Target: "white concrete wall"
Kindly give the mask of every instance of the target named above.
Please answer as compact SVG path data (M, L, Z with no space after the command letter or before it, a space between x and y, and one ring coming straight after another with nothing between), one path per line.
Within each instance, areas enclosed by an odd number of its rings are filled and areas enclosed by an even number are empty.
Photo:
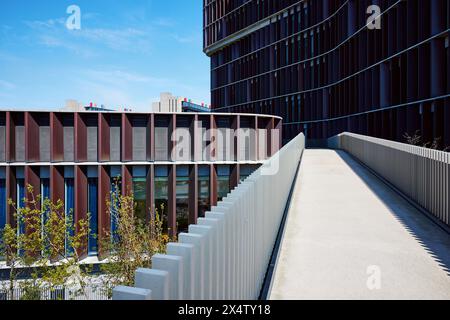
M397 142L349 133L344 133L329 139L329 146L348 152L400 190L404 194L446 224L450 226L450 153L439 151Z
M179 234L179 244L171 243L168 247L168 255L155 255L152 259L154 269L139 269L136 273L136 287L151 290L151 297L158 300L197 299L254 300L258 299L263 283L292 184L304 149L305 138L302 133L283 148L236 188L204 217L199 219L198 225L191 225L188 233ZM126 290L120 290L120 299L126 299Z

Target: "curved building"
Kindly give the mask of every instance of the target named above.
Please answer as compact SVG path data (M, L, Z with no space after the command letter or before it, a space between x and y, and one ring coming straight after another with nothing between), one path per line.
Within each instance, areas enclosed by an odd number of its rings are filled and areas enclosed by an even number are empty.
M204 52L211 57L211 81L212 109L221 112L247 112L277 115L283 117L284 139L290 139L302 131L311 139L323 139L345 131L405 142L404 134L420 134L424 143L436 140L440 148L450 145L450 129L448 125L450 117L449 95L450 89L450 64L449 41L450 9L448 0L208 0L204 0Z
M136 214L144 219L149 219L154 209L159 209L166 227L172 235L184 231L223 197L267 158L277 151L280 145L281 119L277 117L246 114L173 113L59 112L0 111L0 230L7 223L14 224L14 209L6 203L10 198L20 206L24 197L31 197L26 191L26 185L32 185L36 193L55 201L64 200L66 213L73 212L75 221L86 217L87 212L91 212L90 225L93 235L89 239L88 254L95 256L99 251L99 239L114 227L106 202L118 179L123 193L133 193L137 207Z

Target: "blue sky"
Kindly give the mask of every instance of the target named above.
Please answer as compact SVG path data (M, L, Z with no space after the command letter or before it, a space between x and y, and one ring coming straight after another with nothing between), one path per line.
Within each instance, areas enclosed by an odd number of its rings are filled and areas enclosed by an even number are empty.
M93 102L111 107L126 106L141 111L149 111L152 102L158 99L160 92L167 91L179 96L188 97L195 101L210 103L209 60L202 51L202 0L33 0L1 0L0 5L0 108L13 108L50 109L61 108L67 99L75 99L85 103ZM81 10L81 30L70 30L66 28L66 22L70 15L65 12L70 5L78 5Z

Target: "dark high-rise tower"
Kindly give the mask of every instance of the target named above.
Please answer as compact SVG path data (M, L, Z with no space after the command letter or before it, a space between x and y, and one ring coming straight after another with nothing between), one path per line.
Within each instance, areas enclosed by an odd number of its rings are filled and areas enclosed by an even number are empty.
M204 0L204 51L211 59L211 89L213 110L220 112L249 112L275 114L283 117L284 138L288 139L303 131L311 139L321 139L346 131L405 142L404 133L421 135L423 143L440 139L440 147L450 146L450 75L449 36L450 6L448 0L259 0ZM380 29L367 28L368 19L376 13L376 5L380 10Z

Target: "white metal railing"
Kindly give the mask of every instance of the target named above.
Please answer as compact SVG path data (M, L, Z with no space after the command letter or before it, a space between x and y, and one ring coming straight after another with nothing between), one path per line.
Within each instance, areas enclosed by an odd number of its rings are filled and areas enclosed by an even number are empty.
M349 133L343 133L328 140L328 146L332 148L341 149L351 154L397 188L405 195L447 225L450 225L449 215L450 207L450 153L377 138Z
M21 300L25 299L32 300L110 300L108 297L106 292L102 286L89 286L84 289L60 286L52 289L49 287L42 287L38 289L31 295L23 289L19 287L14 288L12 291L7 288L0 288L0 301L13 300Z
M263 284L290 191L305 145L305 136L302 133L285 146L236 188L203 218L198 218L198 225L189 225L189 232L179 234L179 243L169 243L166 256L158 254L152 257L152 269L139 269L135 274L135 288L119 286L114 289L113 300L160 300L197 299L254 300L258 298Z

